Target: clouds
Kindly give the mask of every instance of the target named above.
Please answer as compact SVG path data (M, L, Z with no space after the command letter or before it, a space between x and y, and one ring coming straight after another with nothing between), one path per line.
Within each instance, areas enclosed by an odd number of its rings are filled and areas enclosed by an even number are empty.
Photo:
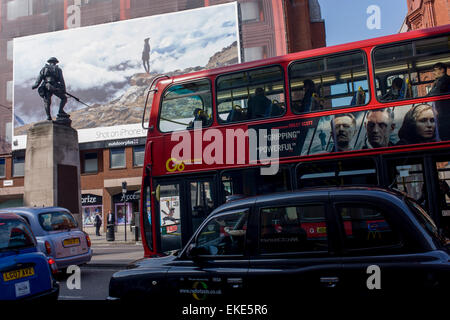
M198 9L123 21L18 38L14 39L14 67L15 101L16 107L24 103L16 89L29 88L37 77L40 70L50 56L56 56L60 63L68 89L72 93L95 89L102 90L115 84L121 84L122 90L126 91L128 80L133 74L145 72L141 61L144 39L148 37L151 48L150 61L152 72L164 73L195 66L205 66L212 55L223 48L238 40L236 10L235 3ZM83 96L86 101L93 100ZM113 92L114 97L118 96L117 92Z

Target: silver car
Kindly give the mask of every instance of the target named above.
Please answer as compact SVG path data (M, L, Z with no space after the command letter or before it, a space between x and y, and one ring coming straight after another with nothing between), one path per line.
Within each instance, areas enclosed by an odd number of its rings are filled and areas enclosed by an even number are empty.
M24 218L31 227L38 243L38 249L55 260L57 266L60 270L72 265L79 265L84 264L90 261L92 256L91 242L88 234L79 229L76 221L70 211L64 208L58 207L22 207L20 208L8 208L0 210L0 214L5 213L14 213Z

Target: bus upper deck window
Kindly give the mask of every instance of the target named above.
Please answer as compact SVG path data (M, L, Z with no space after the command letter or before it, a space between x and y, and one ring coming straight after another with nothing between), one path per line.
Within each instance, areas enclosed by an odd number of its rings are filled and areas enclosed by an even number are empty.
M217 97L218 119L222 123L226 123L249 120L280 116L285 113L285 100L283 80L283 72L280 66L274 66L257 69L247 70L242 72L224 75L217 78Z
M450 54L449 37L440 37L428 38L391 45L386 45L375 48L373 55L375 71L376 86L377 96L378 100L384 102L450 93L450 77L447 76L447 67L450 66Z
M363 105L369 101L369 90L367 76L367 68L363 52L352 52L350 53L339 54L294 62L289 69L289 75L291 92L292 110L295 113L305 113L329 109L337 107Z
M204 127L208 126L212 124L212 103L210 83L207 79L193 82L173 85L165 92L160 110L159 121L159 129L163 132L168 132L188 129L192 129L196 123Z

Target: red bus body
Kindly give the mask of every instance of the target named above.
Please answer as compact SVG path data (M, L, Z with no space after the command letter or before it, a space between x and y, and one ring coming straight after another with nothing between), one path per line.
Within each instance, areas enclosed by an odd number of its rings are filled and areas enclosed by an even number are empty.
M146 258L162 253L157 245L159 234L156 222L159 218L156 211L155 200L156 186L152 184L155 177L173 177L181 175L187 177L191 174L198 174L204 172L216 172L220 170L234 168L245 168L251 166L261 166L260 162L249 161L249 142L247 136L245 140L245 146L234 144L234 155L232 164L227 164L226 157L227 140L223 142L223 163L217 163L207 164L202 157L203 151L212 141L204 141L200 138L207 130L216 129L226 138L227 130L247 130L251 127L267 124L276 123L280 125L308 126L312 124L314 118L336 115L342 113L353 113L374 109L417 104L417 98L388 102L381 102L377 100L376 84L374 80L374 74L373 51L375 47L415 39L450 35L450 25L440 27L415 31L339 45L295 53L282 56L183 75L159 79L151 90L155 90L149 116L147 140L145 152L144 168L142 186L140 225L145 226L144 220L146 216L143 211L150 204L146 202L144 194L145 179L150 179L151 201L152 241L153 245L149 245L144 227L140 229ZM295 61L341 53L358 50L365 53L367 64L369 91L370 100L364 105L299 114L294 113L291 105L288 68ZM218 122L216 100L216 77L227 74L271 65L280 66L284 73L285 114L280 117L259 119L251 121L224 124ZM211 91L213 104L212 119L212 124L200 132L188 130L173 132L161 132L158 126L159 116L162 101L166 89L174 84L190 82L197 79L208 79L211 84ZM364 149L301 156L297 155L280 157L279 164L350 158L354 157L375 156L381 154L399 154L415 151L419 151L425 154L431 150L446 149L450 146L450 140L419 144L391 146L386 148ZM191 142L191 159L173 159L171 155L173 148L181 141L172 141L172 136L189 135ZM425 96L420 99L420 103L429 103L450 98L450 94L437 96ZM245 149L245 161L237 158L237 148ZM316 229L323 226L317 226L312 223L311 228ZM201 159L201 163L194 163ZM352 233L350 229L345 231ZM173 227L169 230L174 231Z

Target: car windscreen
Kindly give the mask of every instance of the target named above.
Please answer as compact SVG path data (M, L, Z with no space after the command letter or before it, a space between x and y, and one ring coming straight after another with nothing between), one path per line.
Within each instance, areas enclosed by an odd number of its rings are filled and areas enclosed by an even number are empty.
M42 227L45 231L57 231L66 230L70 229L77 228L77 224L74 218L70 213L64 212L48 212L39 214L39 222Z
M35 243L34 238L30 230L26 224L22 221L13 219L9 220L4 220L0 219L0 251L7 251L13 249L18 249L30 247L34 247Z

